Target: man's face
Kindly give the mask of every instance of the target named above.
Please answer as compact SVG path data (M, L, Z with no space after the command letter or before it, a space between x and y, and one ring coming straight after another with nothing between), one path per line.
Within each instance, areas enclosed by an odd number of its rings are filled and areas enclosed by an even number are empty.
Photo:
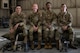
M67 25L63 25L62 28L63 30L67 30L68 26Z
M37 12L38 8L38 5L37 4L33 4L32 8L35 12L36 9Z
M20 6L17 6L15 10L17 13L20 13L22 9L21 8Z
M68 7L64 4L61 8L61 10L65 12L67 8Z
M46 5L47 9L51 9L52 8L51 4L48 4Z

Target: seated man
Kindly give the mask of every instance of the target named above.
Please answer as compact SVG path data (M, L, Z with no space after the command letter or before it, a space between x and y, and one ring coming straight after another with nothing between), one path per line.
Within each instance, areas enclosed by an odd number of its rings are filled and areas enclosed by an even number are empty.
M20 5L18 5L17 7L16 5L15 12L11 15L10 24L10 38L14 43L15 37L16 33L17 35L17 30L21 25L21 29L23 30L23 36L25 36L24 40L23 41L26 45L27 41L27 35L26 24L25 15L26 14L22 13L22 9ZM18 31L19 33L19 30Z
M72 15L67 11L67 7L66 4L62 4L61 7L61 11L58 15L58 21L59 27L59 31L62 35L64 32L67 32L68 35L66 36L70 38L68 38L70 42L70 47L74 49L76 49L76 48L73 44L74 40L73 31L71 26L72 22Z
M52 11L52 6L50 2L47 2L46 4L46 8L43 13L43 30L45 42L45 44L44 48L47 49L51 49L52 47L52 41L54 36L55 30L55 28L56 30L55 25L57 25L57 16L53 10ZM58 35L56 31L56 36L57 34L56 38L58 39L55 40L60 40L57 38ZM57 42L58 42L59 41L57 41Z
M29 30L29 35L30 39L31 49L34 49L34 39L33 41L34 37L33 39L34 35L33 37L33 32L38 32L38 37L37 35L38 39L38 45L37 49L40 49L41 47L42 35L42 30L41 21L42 17L41 19L42 15L41 13L38 9L38 5L37 4L33 4L32 8L32 12L31 13L28 17L30 27Z

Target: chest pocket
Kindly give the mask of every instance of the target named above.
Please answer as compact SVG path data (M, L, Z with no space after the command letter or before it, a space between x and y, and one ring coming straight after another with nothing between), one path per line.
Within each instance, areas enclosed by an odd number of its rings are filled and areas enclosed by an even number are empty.
M52 19L53 14L51 12L47 12L46 15L47 20L48 19Z
M53 14L51 12L47 12L49 13L46 13L46 18L45 16L46 22L51 23L53 19Z
M70 16L67 14L63 17L66 21L68 21Z
M15 16L13 20L14 20L14 22L24 21L23 20L23 16L22 16L19 15Z
M33 20L37 22L39 19L38 17L40 16L35 15L37 16L34 16Z
M36 14L32 16L32 22L38 22L39 18L39 15Z

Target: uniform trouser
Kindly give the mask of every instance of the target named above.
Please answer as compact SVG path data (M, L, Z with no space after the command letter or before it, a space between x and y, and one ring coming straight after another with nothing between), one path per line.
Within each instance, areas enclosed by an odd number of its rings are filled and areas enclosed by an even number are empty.
M44 33L45 43L46 44L49 42L50 45L52 41L53 40L57 41L56 42L56 44L57 48L61 47L60 44L61 46L60 34L58 30L56 29L53 28L55 27L50 28L50 29L46 27L42 28L44 29ZM54 38L55 36L55 39L53 39Z
M42 41L42 27L39 27L37 31L38 35L38 41ZM30 27L29 32L30 41L34 41L33 38L34 38L33 35L34 37L33 32L35 32L33 29L33 27Z
M55 29L55 40L60 40L60 34L58 30L59 29Z
M65 32L69 33L68 34L68 35L70 41L74 41L73 29L70 27L69 26ZM63 34L64 30L61 29L59 30L60 34Z
M60 34L57 28L55 31L55 36L56 44L56 48L59 49L62 47L61 39L60 38Z
M14 42L17 34L20 33L22 33L24 38L23 42L26 43L27 43L27 30L24 28L19 28L21 29L17 28L13 33L10 33L10 39Z
M69 40L71 45L73 45L74 40L73 31L72 27L68 27L67 30L62 30L62 28L59 29L59 31L61 35L65 33L63 32L65 32L69 35L65 37L68 37L68 41Z
M43 29L44 37L45 41L49 41L50 40L51 42L54 36L54 30L55 29L51 28L44 27Z

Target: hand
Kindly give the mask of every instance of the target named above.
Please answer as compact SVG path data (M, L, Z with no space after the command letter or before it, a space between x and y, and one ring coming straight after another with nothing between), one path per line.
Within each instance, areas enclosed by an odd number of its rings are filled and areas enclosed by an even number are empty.
M10 30L10 33L13 33L14 31L14 29L12 27Z
M38 29L38 27L34 26L33 27L34 31L37 31Z
M14 27L15 31L19 25L19 23L15 25Z
M49 25L48 24L48 28L51 28L53 26Z

